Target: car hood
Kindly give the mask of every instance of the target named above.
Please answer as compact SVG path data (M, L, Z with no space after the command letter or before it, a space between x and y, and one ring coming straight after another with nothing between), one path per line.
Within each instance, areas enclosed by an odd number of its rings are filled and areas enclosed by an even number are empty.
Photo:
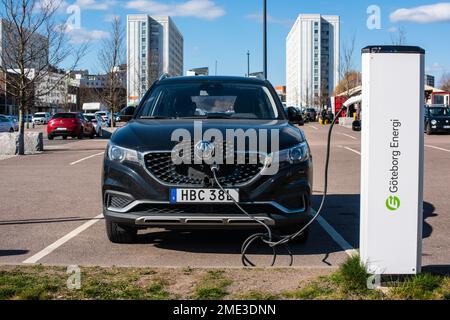
M236 130L240 129L247 132L248 129L255 129L257 134L267 136L268 146L268 151L271 152L271 138L272 134L277 134L271 130L277 130L279 135L279 150L290 148L306 140L303 133L299 128L290 125L287 120L236 120L211 119L205 120L166 119L164 120L134 120L130 122L122 128L116 130L111 139L112 143L126 148L135 149L143 152L153 150L163 151L164 150L171 150L178 142L172 140L172 136L177 129L181 129L185 133L189 133L190 139L195 141L202 140L202 137L194 137L194 127L200 128L203 133L209 129L214 129L219 130L225 140L228 129ZM264 129L268 131L261 131Z

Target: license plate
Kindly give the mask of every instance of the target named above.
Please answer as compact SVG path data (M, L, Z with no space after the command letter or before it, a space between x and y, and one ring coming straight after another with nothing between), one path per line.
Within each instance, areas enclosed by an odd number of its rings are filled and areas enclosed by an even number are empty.
M233 203L232 196L235 201L239 202L239 193L238 189L225 189L228 193L228 194L220 189L170 189L170 203Z
M61 131L66 131L67 129L68 128L59 127L61 128L56 128L56 130Z

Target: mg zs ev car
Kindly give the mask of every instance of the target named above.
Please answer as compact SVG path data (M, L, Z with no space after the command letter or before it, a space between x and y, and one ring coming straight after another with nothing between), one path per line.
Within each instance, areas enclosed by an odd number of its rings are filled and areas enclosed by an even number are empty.
M156 227L170 229L246 229L261 228L259 220L283 235L297 231L309 221L312 184L312 156L303 132L295 124L295 113L286 112L270 82L251 78L202 76L190 77L160 78L147 92L128 123L113 134L105 152L102 177L103 210L108 238L114 243L130 243L135 242L138 230ZM237 202L249 215L241 211L236 204Z

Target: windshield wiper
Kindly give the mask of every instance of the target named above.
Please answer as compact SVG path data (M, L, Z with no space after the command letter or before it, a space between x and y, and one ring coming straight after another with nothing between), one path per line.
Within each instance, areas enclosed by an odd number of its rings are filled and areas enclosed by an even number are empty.
M138 119L174 119L173 117L163 116L142 116Z
M228 119L231 117L228 115L224 115L215 114L211 115L201 115L193 116L181 117L177 117L180 119Z

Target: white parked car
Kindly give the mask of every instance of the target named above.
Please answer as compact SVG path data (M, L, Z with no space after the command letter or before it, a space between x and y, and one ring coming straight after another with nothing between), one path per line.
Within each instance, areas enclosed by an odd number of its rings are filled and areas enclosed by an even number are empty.
M47 124L51 117L50 113L46 112L38 112L34 114L32 118L32 122L35 124Z
M0 132L8 132L13 133L14 131L14 124L8 117L4 115L0 115Z
M91 113L86 113L82 115L89 121L93 123L93 125L96 135L100 137L102 134L102 127L106 126L106 122L104 122L101 116L97 114Z
M101 116L101 117L106 124L109 125L110 123L111 118L111 114L107 111L98 111L96 112L95 113L95 114Z

